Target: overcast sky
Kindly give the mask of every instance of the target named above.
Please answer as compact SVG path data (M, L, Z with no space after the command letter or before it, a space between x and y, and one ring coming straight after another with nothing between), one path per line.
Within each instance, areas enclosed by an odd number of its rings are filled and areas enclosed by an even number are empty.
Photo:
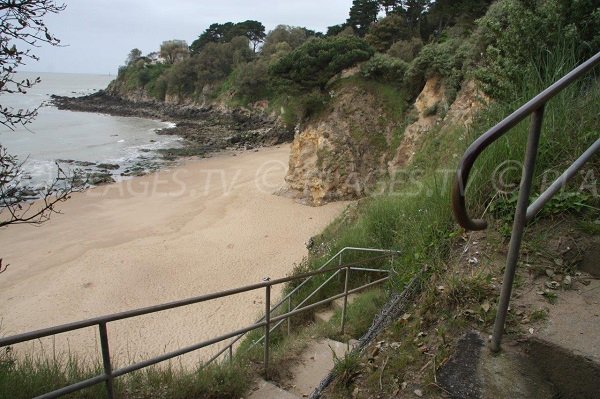
M30 61L21 71L116 74L119 65L123 64L130 50L137 47L145 54L157 50L163 40L182 39L191 44L212 22L237 22L252 19L262 22L269 30L280 24L305 27L322 32L329 26L345 22L352 0L251 0L82 0L64 0L68 8L60 14L47 16L46 21L50 31L68 47L56 48L45 46L34 51L40 58L39 62Z

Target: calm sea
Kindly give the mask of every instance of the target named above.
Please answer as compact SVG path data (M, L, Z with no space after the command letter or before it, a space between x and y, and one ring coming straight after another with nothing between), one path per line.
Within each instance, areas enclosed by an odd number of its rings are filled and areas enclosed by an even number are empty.
M117 180L125 170L134 166L143 167L150 165L156 166L161 162L155 150L162 148L177 147L181 145L181 139L173 136L163 136L156 134L158 130L170 127L169 123L138 118L108 116L102 114L62 111L52 106L43 106L34 122L24 127L18 127L13 131L0 125L0 143L7 148L10 153L18 156L21 161L25 161L23 168L30 177L35 187L55 177L57 160L117 164L121 167L111 172ZM64 96L78 96L90 94L106 87L113 77L105 75L64 74L48 73L20 73L16 77L34 79L37 75L42 79L41 83L28 90L27 94L12 94L0 96L0 105L26 109L36 107L49 101L52 94Z

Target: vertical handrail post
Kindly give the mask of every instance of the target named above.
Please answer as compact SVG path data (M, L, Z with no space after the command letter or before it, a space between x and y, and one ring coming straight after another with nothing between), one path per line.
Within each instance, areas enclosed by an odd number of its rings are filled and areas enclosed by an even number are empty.
M287 317L287 335L290 336L291 330L291 317ZM288 299L288 313L292 312L291 311L291 295Z
M229 346L229 362L232 363L233 361L233 344Z
M524 231L526 224L526 217L538 149L544 113L544 105L534 112L532 119L527 145L523 169L518 200L514 220L504 277L501 290L491 345L491 349L494 353L500 351L500 346L505 324L510 301L515 274L523 237Z
M108 399L114 399L114 394L113 379L109 345L107 333L106 323L99 323L99 331L101 347L102 356L103 360L104 372L106 376L106 385L107 395Z
M264 351L264 367L265 377L268 378L269 356L270 332L270 320L271 316L270 312L271 290L271 286L267 285L265 288L265 328Z
M343 252L342 250L339 254L338 261L338 266L342 266L342 256ZM342 276L338 275L338 283L341 282L341 277Z
M348 266L346 269L344 289L344 299L342 311L341 324L341 334L344 334L346 317L347 310L348 296L348 291L350 267Z

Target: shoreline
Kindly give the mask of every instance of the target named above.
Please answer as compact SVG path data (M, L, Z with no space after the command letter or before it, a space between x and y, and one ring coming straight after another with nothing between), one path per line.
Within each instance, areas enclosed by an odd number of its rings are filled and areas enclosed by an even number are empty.
M91 94L77 97L51 95L50 104L61 111L95 113L113 116L141 118L165 124L165 127L153 130L157 136L178 136L177 141L164 147L140 150L139 159L129 163L117 163L113 161L95 162L79 159L55 159L61 167L79 173L78 188L86 190L90 188L110 184L138 176L143 176L164 169L175 167L192 158L207 158L220 154L274 146L293 141L293 133L283 126L278 119L260 112L243 109L223 110L212 107L187 106L168 104L153 101L141 102L130 101L110 94L104 89ZM32 201L40 198L43 185L30 185L24 184L11 195L17 200Z
M294 131L283 125L279 118L259 111L242 108L226 109L213 106L202 106L175 104L169 104L153 100L139 101L131 101L120 96L114 95L104 89L92 94L78 97L51 96L51 103L60 110L66 110L78 112L95 112L114 116L135 117L158 120L176 124L171 128L163 129L159 134L180 136L188 142L187 155L203 155L229 149L240 150L281 144L293 141Z
M319 208L306 207L290 199L273 195L283 184L290 148L286 145L233 155L224 154L210 158L185 162L180 166L121 182L93 188L77 195L60 206L64 214L56 215L42 227L13 226L0 232L4 259L12 265L0 278L0 313L3 318L1 335L9 335L116 312L138 308L256 283L266 276L274 278L285 276L307 253L305 243L330 223L345 207L347 203L338 203ZM111 346L120 364L176 349L251 324L263 309L262 292L253 292L234 297L122 322L110 323ZM86 330L20 349L40 351L39 345L62 352L70 350L90 359L98 358L96 330ZM222 346L217 345L186 357L185 365L205 359ZM282 289L278 286L273 295L277 297Z

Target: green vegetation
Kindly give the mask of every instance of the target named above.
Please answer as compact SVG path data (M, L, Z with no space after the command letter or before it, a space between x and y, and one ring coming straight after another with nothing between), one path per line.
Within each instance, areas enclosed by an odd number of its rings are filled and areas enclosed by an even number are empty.
M115 396L121 398L151 398L180 399L203 398L212 399L229 398L236 399L245 395L253 379L247 367L243 367L238 363L228 363L218 364L194 371L186 371L169 363L165 366L152 367L115 379ZM42 354L17 359L10 348L2 348L0 355L0 397L15 399L34 397L104 373L102 365L87 362L72 356L60 355L49 356ZM66 397L74 398L106 398L105 385L103 383Z
M330 79L343 70L354 65L359 62L368 60L374 53L367 43L359 38L344 36L330 38L314 39L308 41L289 54L285 56L272 66L270 71L273 76L286 82L286 86L294 84L303 89L319 88L323 90Z
M385 386L394 391L412 368L424 370L419 362L422 346L429 342L441 342L436 360L443 361L450 347L446 337L472 323L485 328L494 319L494 273L484 270L463 275L451 269L451 256L463 238L451 215L449 193L453 170L468 144L600 48L600 8L594 0L500 0L488 7L490 0L384 1L356 0L347 22L330 28L326 36L300 27L279 26L265 36L258 23L214 24L193 43L189 54L180 49L167 62L156 62L133 49L116 82L126 90L143 90L148 95L163 101L169 94L197 99L210 97L242 106L267 99L270 111L280 113L288 127L328 111L330 92L350 84L375 96L385 117L398 124L390 143L382 136L365 138L369 150L378 154L397 149L405 125L411 122L409 105L430 77L441 78L450 102L466 81L475 81L491 99L469 128L436 125L424 138L412 164L378 182L371 195L346 212L316 238L312 255L293 270L296 274L316 269L342 248L350 246L401 250L392 265L387 259L369 266L393 269L393 278L387 289L399 292L419 272L425 282L418 314L396 322L387 334L399 342L396 356L367 378L373 387ZM600 92L597 75L592 74L547 104L533 191L538 194L598 137ZM216 366L192 373L170 369L151 369L120 381L117 389L134 397L156 397L156 391L165 397L242 397L262 355L260 346L250 347L263 333L255 330L243 341L231 365ZM510 230L520 173L519 164L523 158L528 127L527 120L489 148L477 162L467 191L471 213L492 219L492 232L505 236ZM58 363L41 360L17 360L7 351L0 356L0 395L24 398L98 371L69 359ZM588 165L588 172L580 175L540 213L538 221L571 212L580 218L582 229L597 235L598 224L588 221L597 218L600 201L592 180L600 174L600 162L597 158ZM291 337L279 330L272 335L272 379L284 375L286 363L303 349L310 336L337 336L338 314L329 326L314 326L297 331L308 324L310 314L293 317ZM386 295L379 290L365 295L349 308L347 334L355 338L363 334ZM349 393L360 364L357 357L339 358L336 367L341 395ZM292 298L293 307L330 276L317 276ZM342 290L342 278L334 280L313 298L314 303ZM333 81L344 69L359 65L361 74ZM368 278L353 272L349 286L356 287ZM545 320L545 311L534 311L531 321ZM348 255L343 262L352 262L365 255ZM557 299L553 292L543 294L551 304ZM427 114L442 114L437 106L427 110ZM377 11L383 9L387 16L376 21ZM31 387L29 391L14 391L21 386ZM323 151L321 158L335 156ZM430 327L429 338L421 333Z

